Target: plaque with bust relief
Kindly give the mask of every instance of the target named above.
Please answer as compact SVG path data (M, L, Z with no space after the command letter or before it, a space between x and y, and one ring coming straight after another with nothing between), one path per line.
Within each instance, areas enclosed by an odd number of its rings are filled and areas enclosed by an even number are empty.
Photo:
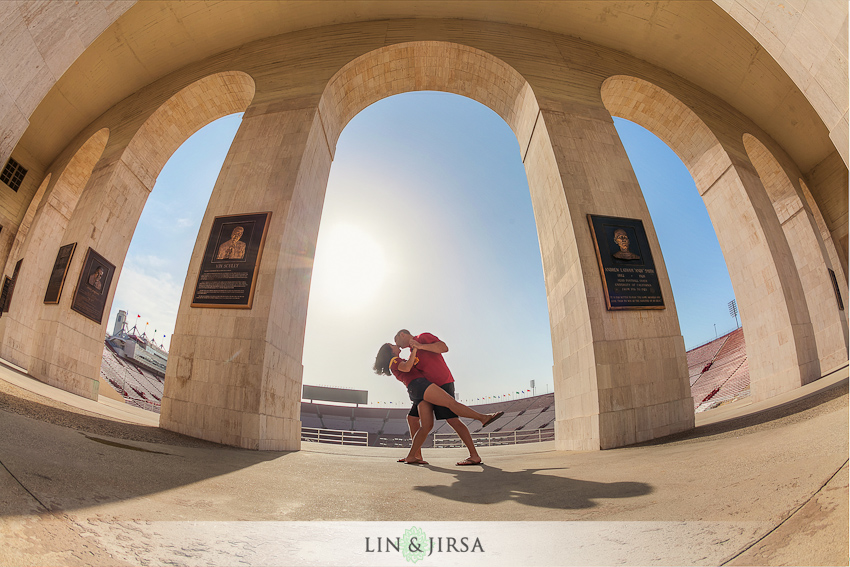
M587 214L590 226L600 271L608 310L648 309L665 309L658 277L643 224L641 220Z
M115 270L115 266L98 253L89 247L86 254L72 301L71 309L99 324L101 323L111 283Z
M268 228L271 212L263 212L215 217L202 260L192 300L191 307L251 309L261 257Z

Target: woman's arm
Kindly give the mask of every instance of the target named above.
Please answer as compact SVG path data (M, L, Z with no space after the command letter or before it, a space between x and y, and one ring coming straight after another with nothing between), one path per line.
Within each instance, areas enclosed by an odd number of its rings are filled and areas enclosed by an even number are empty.
M410 356L408 360L400 362L398 366L398 370L402 372L409 372L415 364L416 358L417 348L412 348Z

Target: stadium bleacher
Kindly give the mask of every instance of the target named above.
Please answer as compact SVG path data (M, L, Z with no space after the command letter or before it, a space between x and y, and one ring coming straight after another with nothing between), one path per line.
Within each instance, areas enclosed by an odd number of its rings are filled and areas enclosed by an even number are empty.
M743 329L739 329L687 352L689 378L695 411L699 412L749 395L749 373ZM403 446L410 441L406 407L358 407L313 403L301 401L301 419L303 427L368 432L371 445ZM488 403L470 406L482 413L505 412L505 416L483 429L477 420L462 419L472 433L487 433L500 434L513 431L529 431L552 428L555 418L553 393L506 401ZM164 382L162 378L119 358L107 343L104 347L101 373L104 379L124 397L126 403L152 411L159 412ZM432 434L454 433L446 421L437 421Z
M695 350L701 350L701 357L689 358L689 371L692 395L694 402L695 411L699 412L716 407L723 403L749 395L749 374L743 329L740 328Z
M120 359L106 342L105 342L101 366L101 375L124 399L125 403L147 410L159 413L164 382L163 379L148 371Z

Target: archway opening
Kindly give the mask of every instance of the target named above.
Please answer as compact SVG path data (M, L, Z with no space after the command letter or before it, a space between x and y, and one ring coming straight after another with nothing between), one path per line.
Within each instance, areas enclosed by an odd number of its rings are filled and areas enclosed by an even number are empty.
M676 153L654 133L635 122L615 117L614 122L639 182L663 252L687 355L689 380L695 411L703 411L750 395L749 371L743 330L736 309L730 309L730 303L737 305L726 263L715 230L691 173Z
M233 139L240 124L242 113L234 113L209 123L187 139L171 156L162 169L140 216L121 271L107 325L108 338L101 367L101 374L118 394L128 403L147 410L159 412L164 384L165 365L171 336L174 331L183 283L206 206ZM135 368L126 364L128 358L132 360ZM119 311L125 312L120 320Z
M690 172L711 216L733 284L743 327L747 333L747 352L753 396L758 401L806 383L820 374L808 312L805 307L804 293L787 241L771 204L771 198L755 171L736 156L744 149L739 141L725 139L723 144L700 116L684 102L658 86L636 77L612 75L601 86L601 96L611 115L632 120L650 129L674 150ZM797 349L782 348L790 336L795 338Z
M661 245L674 294L677 313L686 350L690 350L736 329L738 324L728 311L728 303L735 299L727 267L710 217L689 170L682 161L668 145L651 131L636 123L616 116L614 122L641 186Z
M402 328L435 334L450 346L446 359L455 377L458 399L466 404L515 399L552 391L552 351L547 303L538 240L526 175L516 135L494 111L471 99L448 93L420 91L391 96L367 107L349 122L338 141L328 183L316 251L304 348L304 384L367 389L371 406L409 406L403 386L391 378L376 375L371 370L378 347Z

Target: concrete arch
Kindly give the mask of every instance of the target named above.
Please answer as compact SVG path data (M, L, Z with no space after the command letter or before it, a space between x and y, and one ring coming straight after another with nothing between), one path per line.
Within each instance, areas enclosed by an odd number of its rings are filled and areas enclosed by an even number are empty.
M52 173L47 173L37 190L25 213L24 217L16 233L9 256L9 261L13 258L20 258L23 245L30 228L32 224L39 206L50 183ZM10 275L14 265L7 261L3 274Z
M78 278L87 249L91 247L116 266L113 283L117 283L134 230L156 178L168 159L186 139L203 126L223 116L245 110L253 98L255 89L253 79L244 72L226 71L201 78L182 88L153 109L138 129L124 140L109 145L106 156L98 162L87 184L69 211L61 242L77 242L77 249L68 271L67 282L74 282ZM107 321L96 323L70 310L72 293L63 293L58 306L44 306L37 317L34 351L28 366L30 373L41 380L95 400L98 396L102 341ZM112 285L103 312L109 313L116 285Z
M815 220L817 227L831 264L832 268L836 273L842 295L843 298L848 296L848 288L847 255L842 253L837 247L824 217L813 196L807 184L802 178L798 178L798 184Z
M503 61L481 50L459 44L435 41L420 41L390 45L360 56L337 71L327 84L319 103L319 110L332 153L342 129L361 110L383 98L406 92L428 90L451 92L480 102L501 116L515 133L524 158L539 107L529 84L515 69Z
M786 239L773 210L768 213L765 209L770 200L751 168L736 152L737 148L727 148L695 111L665 90L640 78L628 76L613 76L605 80L601 89L602 99L611 114L634 121L654 133L678 155L689 170L705 203L719 240L735 291L747 340L752 392L755 399L764 399L815 380L821 375L810 315L805 300L805 294ZM783 208L788 195L777 187L772 196L778 199L776 206Z
M127 166L148 188L152 189L158 175L170 157L192 134L211 122L227 115L245 111L253 99L255 92L254 80L247 74L239 71L226 71L204 77L181 89L153 112L133 137L120 158Z
M663 89L639 78L626 76L614 76L604 80L600 93L605 106L612 115L630 120L650 130L677 154L691 173L701 194L709 188L708 183L716 179L718 173L731 164L718 139L706 124L686 105ZM707 166L714 166L705 172Z
M751 134L744 133L743 141L748 157L758 173L772 203L791 250L805 294L806 303L812 323L821 369L826 372L845 364L848 358L847 342L848 338L847 320L838 308L831 279L828 270L833 268L816 222L809 208L776 158L764 144Z
M413 41L375 47L341 64L313 94L263 93L246 113L211 199L189 269L171 344L160 426L193 436L254 449L297 449L300 445L299 399L304 331L310 279L310 252L315 246L324 193L337 138L347 122L362 109L383 97L419 89L448 91L477 100L503 117L516 134L528 177L542 253L555 357L556 427L560 449L600 449L636 442L693 427L693 406L688 391L684 347L661 254L645 204L624 150L618 145L612 118L595 102L565 103L549 100L551 109L543 111L528 81L511 64L483 50L452 41ZM236 198L250 195L251 209L273 211L251 311L190 309L189 305L206 237L215 215L245 211ZM669 309L649 312L607 312L594 249L587 223L588 212L643 219Z
M43 297L47 280L70 217L89 179L109 140L109 129L101 128L87 139L65 164L57 164L55 172L49 172L39 188L16 235L15 243L6 266L6 273L11 274L17 261L23 259L8 316L0 319L0 351L4 357L25 368L29 367L37 336L37 322L43 303Z

